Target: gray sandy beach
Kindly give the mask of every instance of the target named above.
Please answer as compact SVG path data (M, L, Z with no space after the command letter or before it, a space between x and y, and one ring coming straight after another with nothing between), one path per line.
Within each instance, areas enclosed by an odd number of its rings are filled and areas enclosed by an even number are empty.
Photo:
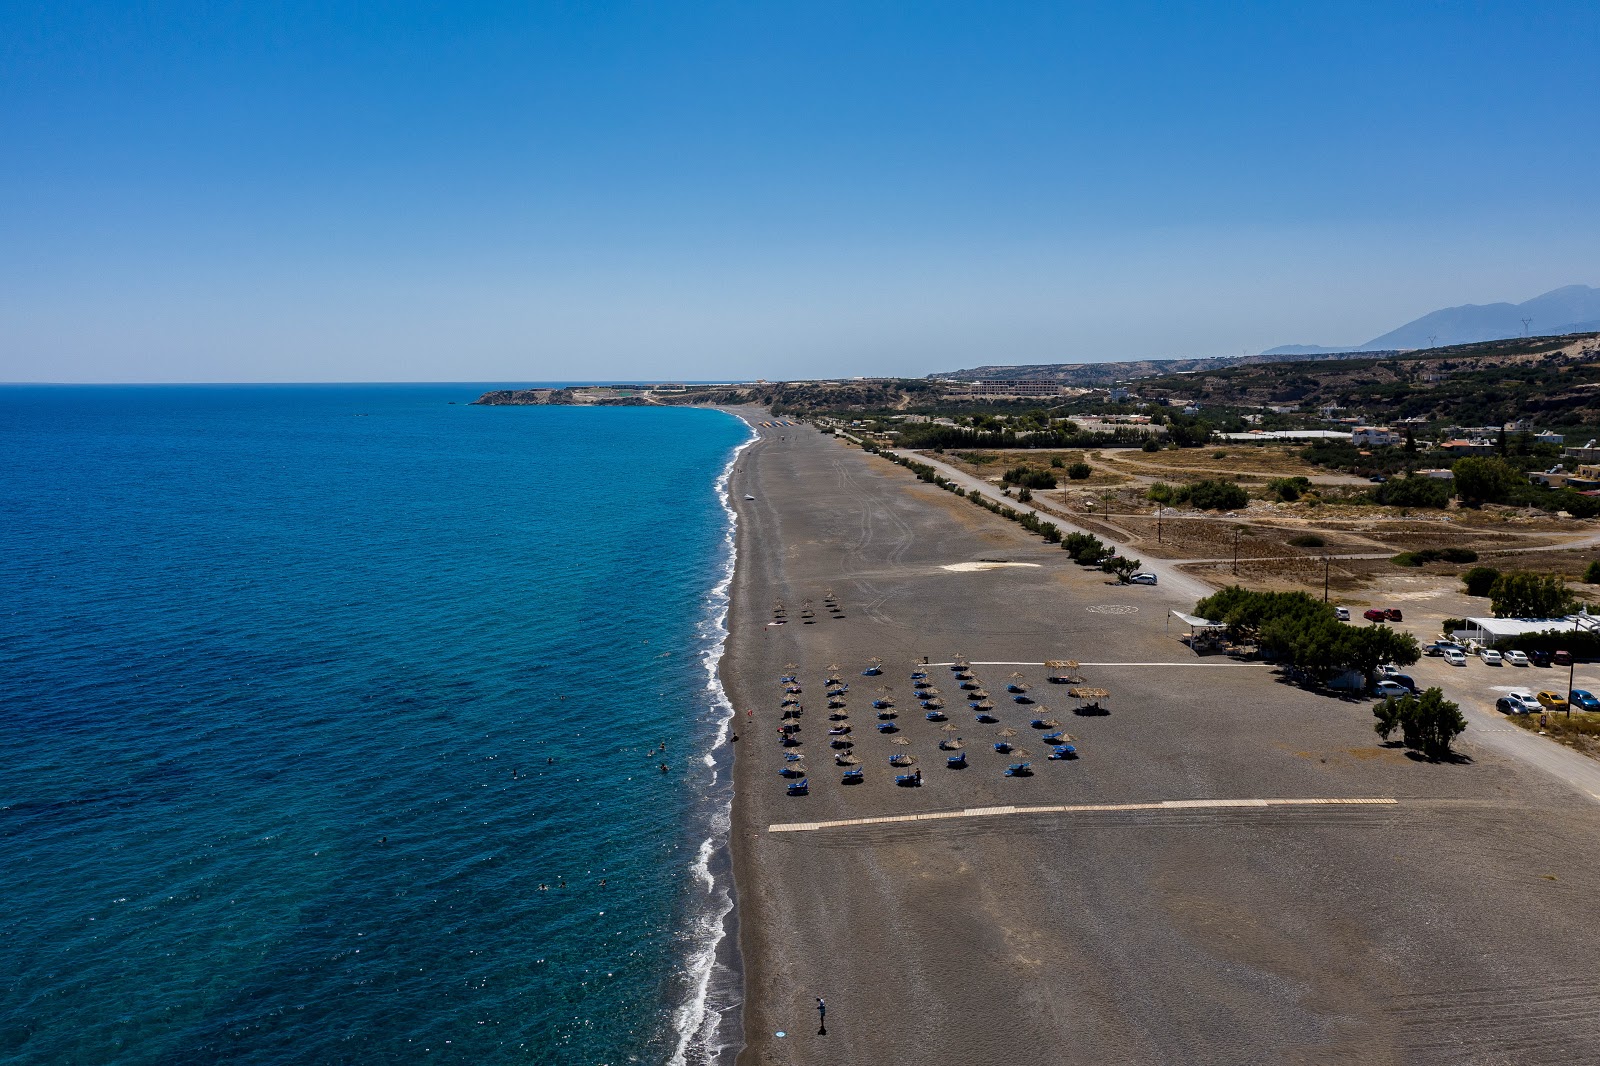
M1466 738L1463 763L1429 764L1377 743L1368 700L1345 701L1283 684L1268 666L1191 653L1168 609L1194 606L1163 587L1121 587L1014 525L810 427L761 428L732 476L739 545L723 677L739 717L732 844L745 983L743 1063L1523 1063L1600 1061L1600 917L1600 806ZM962 654L988 694L997 724L977 723L949 665L926 668L954 731L928 720L913 691L913 660L947 665ZM1077 659L1084 683L1109 691L1104 715L1084 715L1042 663ZM779 745L786 663L798 665L799 745ZM828 730L846 725L865 780L845 786ZM1032 719L1059 719L1080 757L1055 762ZM830 721L824 681L835 662L848 686L842 720ZM810 795L786 794L785 752L802 753ZM923 785L897 788L891 754L913 755ZM940 740L964 740L968 768L948 769ZM873 697L893 699L895 734L881 734ZM1002 729L1029 755L995 753ZM1015 672L1029 688L1025 705L1006 690ZM817 996L827 998L826 1036L818 1034ZM1003 776L1016 761L1031 762L1032 777ZM946 569L983 560L1036 565ZM882 676L862 676L872 656L883 659Z

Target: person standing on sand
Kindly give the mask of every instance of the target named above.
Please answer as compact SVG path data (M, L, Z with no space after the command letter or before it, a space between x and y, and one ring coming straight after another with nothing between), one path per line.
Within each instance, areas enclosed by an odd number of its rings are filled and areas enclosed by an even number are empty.
M825 1000L821 997L817 997L817 1007L819 1014L819 1035L826 1035L826 1026L825 1022L826 1008Z

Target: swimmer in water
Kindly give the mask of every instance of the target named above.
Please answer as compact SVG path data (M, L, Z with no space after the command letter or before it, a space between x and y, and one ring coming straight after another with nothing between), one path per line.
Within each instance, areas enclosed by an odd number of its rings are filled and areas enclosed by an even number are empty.
M667 763L664 762L660 764L660 769L663 774L669 772L669 767Z

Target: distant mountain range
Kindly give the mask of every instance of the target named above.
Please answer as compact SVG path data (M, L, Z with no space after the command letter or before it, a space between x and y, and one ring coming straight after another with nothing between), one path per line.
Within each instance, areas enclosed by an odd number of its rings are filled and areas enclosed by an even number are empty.
M1524 337L1523 317L1530 319L1526 332L1533 338L1600 332L1600 288L1572 284L1518 304L1467 305L1435 311L1357 347L1329 347L1310 345L1284 345L1258 355L1064 364L991 365L927 375L931 379L1049 381L1084 388L1173 373L1204 373L1242 365L1283 362L1393 357L1407 350L1455 347Z
M1266 356L1306 356L1350 352L1376 352L1448 346L1525 336L1552 336L1600 331L1600 289L1584 285L1570 285L1550 291L1520 304L1502 302L1485 305L1469 304L1435 311L1355 347L1329 347L1314 345L1283 345L1261 353Z

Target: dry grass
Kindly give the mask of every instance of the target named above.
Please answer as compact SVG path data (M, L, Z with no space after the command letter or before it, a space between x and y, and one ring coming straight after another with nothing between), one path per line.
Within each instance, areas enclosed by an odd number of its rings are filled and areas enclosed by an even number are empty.
M1190 449L1170 449L1152 453L1137 451L1105 451L1097 453L1097 458L1109 465L1136 474L1167 480L1225 476L1235 479L1317 475L1331 472L1310 464L1296 454L1296 450L1277 446L1253 445L1220 445ZM1217 458L1218 451L1226 453L1223 458Z
M1600 714L1590 712L1574 711L1569 715L1564 712L1549 713L1545 726L1540 725L1540 715L1506 715L1510 721L1528 731L1537 733L1543 730L1549 737L1562 744L1591 757L1600 758Z
M947 452L927 457L941 460L970 474L987 480L1000 477L1006 470L1019 465L1050 472L1056 476L1059 486L1094 487L1119 485L1130 481L1128 477L1096 467L1089 478L1081 481L1073 481L1068 478L1066 468L1077 462L1087 462L1084 451L1061 451L1018 449L989 449L978 451ZM1060 460L1061 467L1052 467L1052 460Z

